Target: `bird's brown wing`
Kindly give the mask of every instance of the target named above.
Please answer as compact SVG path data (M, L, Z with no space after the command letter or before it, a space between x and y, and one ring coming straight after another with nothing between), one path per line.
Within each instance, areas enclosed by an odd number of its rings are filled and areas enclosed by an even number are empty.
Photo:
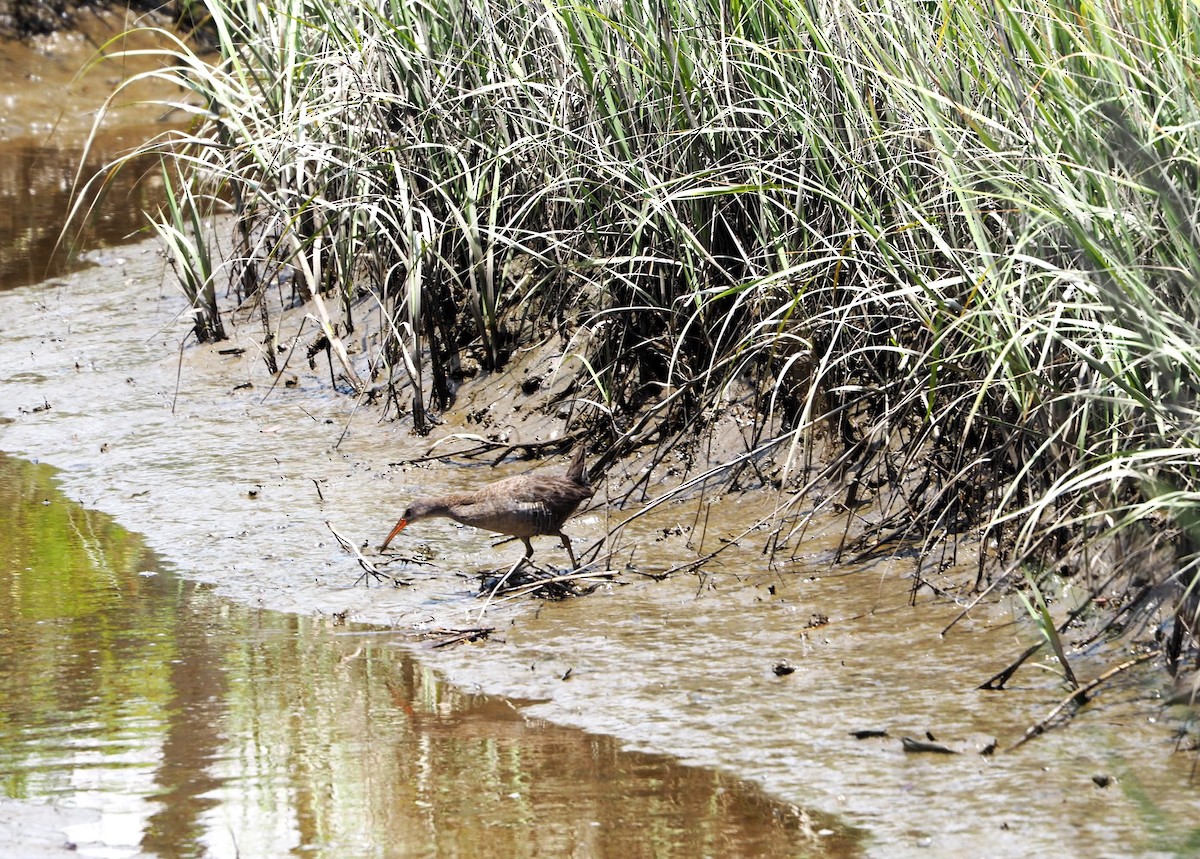
M540 533L555 533L565 520L577 509L580 503L595 494L592 487L564 479L547 478L536 482L530 481L517 488L508 498L526 515L537 521Z
M494 487L498 488L503 486L502 496L517 502L544 502L550 505L576 503L594 494L594 489L586 484L580 484L564 478L556 476L552 477L519 479L510 484L503 481L488 487L489 492Z

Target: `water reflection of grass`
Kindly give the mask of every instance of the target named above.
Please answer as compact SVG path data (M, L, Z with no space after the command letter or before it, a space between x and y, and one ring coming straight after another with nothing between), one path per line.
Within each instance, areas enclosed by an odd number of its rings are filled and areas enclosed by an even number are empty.
M228 271L239 298L275 296L284 264L322 334L311 346L339 360L344 383L406 408L416 431L427 432L469 364L497 370L518 347L558 331L579 417L615 455L645 445L670 464L721 417L737 419L745 450L716 465L732 482L782 488L766 548L777 559L796 551L813 508L874 506L854 530L926 552L979 526L998 563L975 580L1026 563L1083 581L1110 604L1120 625L1159 605L1176 622L1167 647L1172 660L1191 645L1195 544L1187 529L1196 509L1200 354L1197 83L1190 66L1200 35L1177 6L1150 1L1114 9L1037 0L989 7L918 2L709 4L348 3L311 4L210 3L223 60L209 64L179 42L163 75L191 86L203 103L193 133L148 147L175 154L181 212L222 195L233 201L239 229ZM203 336L219 314L208 270L189 280ZM343 338L366 331L368 353L352 360ZM279 320L263 311L267 338L282 339ZM785 467L760 462L773 448Z
M107 516L88 511L67 501L53 484L53 470L0 457L0 507L6 527L0 530L0 551L5 597L0 603L0 625L5 631L0 669L0 751L9 780L6 785L7 796L22 797L72 793L79 786L79 769L62 765L64 754L90 773L83 781L100 787L127 784L130 769L148 770L145 753L163 719L172 639L166 635L172 622L169 604L155 606L140 597L154 582L135 574L149 559L142 540L115 525Z
M1187 815L1180 816L1167 807L1153 789L1149 789L1131 770L1124 770L1118 780L1122 793L1133 803L1151 836L1145 844L1139 845L1140 849L1149 853L1182 857L1200 855L1200 830Z

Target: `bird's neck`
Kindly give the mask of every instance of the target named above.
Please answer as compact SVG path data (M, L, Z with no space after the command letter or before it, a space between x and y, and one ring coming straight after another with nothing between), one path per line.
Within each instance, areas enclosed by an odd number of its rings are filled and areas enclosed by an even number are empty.
M422 511L422 518L453 518L453 509L469 503L473 500L474 494L469 492L456 492L438 496L430 497L424 500Z

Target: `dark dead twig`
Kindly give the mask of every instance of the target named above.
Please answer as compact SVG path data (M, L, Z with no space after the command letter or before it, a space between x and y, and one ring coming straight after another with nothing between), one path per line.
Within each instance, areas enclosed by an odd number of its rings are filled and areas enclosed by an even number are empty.
M171 413L175 415L175 411L180 387L182 374L182 364L184 352L187 342L194 333L194 330L188 332L180 342L179 355L177 368L176 381L171 406Z
M849 731L850 735L856 739L863 740L867 739L884 738L889 736L886 729L857 729L859 730Z
M438 440L421 456L388 463L393 467L420 464L435 461L443 461L454 457L470 459L476 459L499 450L500 454L492 463L493 467L499 465L515 451L523 451L528 455L539 454L546 450L557 450L567 446L573 447L580 435L568 435L549 440L515 443L495 441L471 434L456 433ZM464 449L439 453L435 452L438 446L452 439L471 441L475 444Z
M456 629L438 628L421 633L423 638L439 638L428 646L435 649L447 647L466 642L473 642L486 639L495 631L495 627L475 627L464 629Z
M270 397L280 381L283 377L283 372L287 367L294 352L295 352L305 325L308 320L307 316L301 318L297 332L293 339L284 359L283 367L279 368L276 364L276 372L273 373L274 378L270 387L260 400L260 404L265 403L266 399ZM270 354L271 343L269 342L264 344L268 353L274 361L274 356Z
M977 688L990 691L1002 690L1007 682L1026 660L1041 650L1046 642L1042 641L1029 647L1012 663L1004 669L991 677Z
M958 754L960 753L941 744L936 742L915 739L910 737L905 736L900 738L904 752L912 753Z

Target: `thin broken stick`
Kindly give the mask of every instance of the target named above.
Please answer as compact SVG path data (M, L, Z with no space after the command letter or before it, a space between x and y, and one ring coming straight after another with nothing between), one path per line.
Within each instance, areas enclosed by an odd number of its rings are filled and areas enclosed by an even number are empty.
M325 524L344 551L354 555L359 565L364 571L355 582L355 586L369 575L373 577L378 581L390 581L393 585L398 587L405 583L401 580L382 571L372 562L364 557L357 547L337 531L327 519Z
M1074 691L1062 701L1041 720L1027 729L1023 737L1014 744L1014 749L1045 732L1047 728L1064 709L1074 702L1082 703L1086 702L1088 694L1103 683L1120 673L1131 668L1162 655L1162 650L1153 650L1118 665L1110 669Z

